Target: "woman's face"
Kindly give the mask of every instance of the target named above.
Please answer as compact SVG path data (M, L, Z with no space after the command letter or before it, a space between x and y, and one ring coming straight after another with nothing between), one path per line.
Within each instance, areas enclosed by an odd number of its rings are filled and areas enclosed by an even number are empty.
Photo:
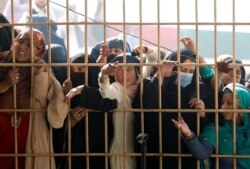
M15 57L17 62L22 63L26 63L31 61L31 47L33 47L33 52L35 56L38 54L39 50L35 45L31 45L30 39L24 36L21 36L20 38L16 40L14 44L15 52Z
M231 83L239 83L241 79L241 71L240 66L235 67L236 71L235 69L236 73L235 80L234 79L234 70L232 69L227 73L223 73L222 76L223 82L225 85Z
M231 92L226 92L228 93L224 93L223 96L221 104L221 108L223 109L227 109L232 110L234 108L233 95ZM234 116L233 114L235 113L231 112L222 112L223 118L228 121L233 121ZM240 119L238 115L235 122L239 122Z
M126 69L126 83L127 87L129 87L135 84L136 82L136 74L135 67L133 66L128 66L123 69L121 67L121 70L116 72L115 77L117 82L118 82L123 85L124 83L124 74L122 70Z
M118 55L119 55L123 53L123 50L119 48L111 48L109 49L110 51L110 56L111 54Z
M180 68L181 72L188 73L194 73L195 69L195 65L186 65L184 64L189 64L194 63L192 60L188 59L186 59L183 63Z
M86 71L86 67L84 66L72 66L71 69L73 72L78 73L85 73Z

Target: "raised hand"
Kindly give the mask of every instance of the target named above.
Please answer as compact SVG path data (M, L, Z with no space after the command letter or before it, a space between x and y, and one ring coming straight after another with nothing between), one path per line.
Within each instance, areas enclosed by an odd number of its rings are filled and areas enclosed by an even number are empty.
M176 61L164 60L163 59L161 66L160 71L161 69L161 76L164 77L169 77L175 75L177 74L175 73L177 72L173 71L173 69L177 64L177 62Z
M135 55L140 55L141 50L142 52L143 53L147 53L145 54L153 52L153 48L152 50L150 47L143 45L141 46L137 46L133 49L132 53L137 54Z
M110 50L108 45L106 44L102 44L100 50L100 55L104 57L108 57L110 54Z
M193 41L190 37L184 36L186 37L182 37L180 40L183 44L185 47L185 48L189 49L195 53L196 51L196 47Z
M81 94L82 91L84 87L84 85L80 85L80 86L73 88L67 93L65 98L65 102L69 102L74 96Z
M116 62L107 64L103 66L101 70L102 74L107 75L113 76L116 72L121 70L121 67L118 66L118 62L119 63L117 60Z
M175 127L179 130L180 130L182 134L186 137L190 137L192 135L192 131L191 131L186 123L182 117L180 116L178 120L179 121L177 121L173 119L172 118L172 122L173 122Z
M200 117L205 117L205 113L204 109L205 111L205 106L204 102L200 99L196 98L194 98L190 100L189 103L191 108L194 108L201 111L197 112L199 113Z
M232 70L232 66L230 65L231 64L225 61L219 61L221 62L217 62L217 64L216 64L218 68L219 73L220 72L227 73Z
M72 81L69 79L68 79L63 82L63 86L62 86L64 94L66 95L72 88Z

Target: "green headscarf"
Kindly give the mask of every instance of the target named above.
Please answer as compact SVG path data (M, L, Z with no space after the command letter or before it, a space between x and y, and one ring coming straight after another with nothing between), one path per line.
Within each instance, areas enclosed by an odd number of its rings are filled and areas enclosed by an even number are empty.
M250 108L250 94L249 90L242 85L240 84L235 84L236 98L237 105L236 105L238 109L243 109L243 113L239 114L242 118L243 124L241 125L237 125L236 128L236 154L239 155L250 155L250 124L248 110L246 110ZM219 126L219 153L221 154L228 155L232 155L233 153L233 126L232 121L225 121L225 125L221 126ZM216 136L215 125L211 123L209 125L205 127L200 136L200 139L205 140L206 140L215 147L216 145ZM250 158L238 158L237 160L237 164L244 168L250 168ZM224 87L223 91L224 93L229 91L233 93L234 88L233 84L228 84L228 85ZM201 167L204 168L204 166Z

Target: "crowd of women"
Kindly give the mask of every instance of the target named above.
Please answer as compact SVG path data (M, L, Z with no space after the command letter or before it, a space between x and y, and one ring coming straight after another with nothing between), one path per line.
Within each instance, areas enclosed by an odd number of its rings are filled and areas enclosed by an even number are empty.
M90 55L80 53L70 58L69 68L69 74L63 74L66 78L58 80L56 71L64 72L65 67L55 68L45 62L46 44L44 34L39 30L31 28L21 30L14 35L13 43L11 27L3 26L0 30L1 37L0 70L0 166L4 169L49 169L81 168L100 169L109 168L113 169L160 168L167 168L171 169L180 168L197 168L198 164L203 168L215 168L226 169L230 168L245 169L250 168L250 140L249 119L250 95L249 90L245 85L245 70L242 62L229 55L221 55L213 67L206 65L206 61L196 50L194 42L188 36L180 39L184 47L172 51L167 54L150 46L139 46L131 50L129 44L118 38L112 38L98 44L92 50ZM141 133L148 133L146 160L142 164L141 145L136 142L136 136ZM51 58L55 55L51 53Z

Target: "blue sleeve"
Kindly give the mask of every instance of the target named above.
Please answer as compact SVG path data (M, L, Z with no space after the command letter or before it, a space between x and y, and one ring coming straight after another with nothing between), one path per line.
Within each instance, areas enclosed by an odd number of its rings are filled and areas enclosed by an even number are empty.
M213 152L214 150L214 146L205 140L199 140L196 136L194 139L188 140L184 138L183 139L184 142L192 155L198 160L204 160L210 157L210 156Z

